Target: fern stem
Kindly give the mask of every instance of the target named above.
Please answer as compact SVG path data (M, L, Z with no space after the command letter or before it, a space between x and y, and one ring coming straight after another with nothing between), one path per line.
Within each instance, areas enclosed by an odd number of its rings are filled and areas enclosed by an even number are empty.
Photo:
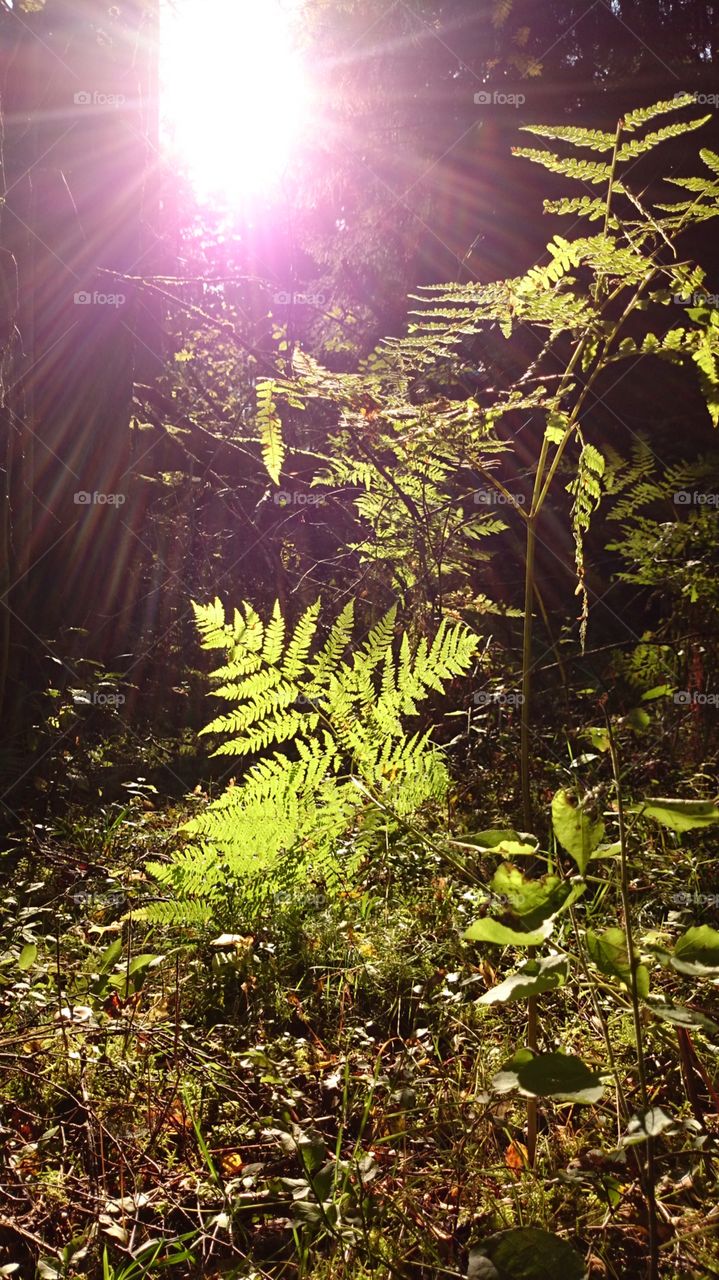
M611 206L617 161L621 135L624 123L623 119L619 118L617 125L614 146L611 163L603 230L603 235L606 240L608 231Z
M630 993L635 1037L641 1103L645 1117L649 1109L649 1103L641 1012L637 978L639 955L635 948L631 928L631 907L629 889L629 872L627 834L618 750L612 724L605 705L603 709L608 738L618 817L620 854L620 893L629 964ZM643 1188L647 1207L650 1263L649 1280L658 1280L659 1272L656 1196L655 1189L655 1153L653 1137L647 1136L646 1175Z

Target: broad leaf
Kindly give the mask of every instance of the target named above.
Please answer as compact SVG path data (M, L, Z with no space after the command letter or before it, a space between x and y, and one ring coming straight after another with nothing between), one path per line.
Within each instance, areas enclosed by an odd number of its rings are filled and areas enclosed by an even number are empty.
M707 827L719 821L719 809L714 802L702 800L688 800L669 798L649 798L631 807L630 812L639 813L645 817L650 817L674 832L680 833L696 828Z
M485 942L493 945L508 946L538 946L549 937L553 928L552 920L545 921L540 928L533 931L522 931L510 928L490 918L484 918L473 923L465 932L464 937L468 941Z
M697 1010L684 1006L670 1004L662 1002L650 1002L647 1006L656 1017L673 1025L687 1029L696 1028L713 1033L719 1032L719 1026L704 1014Z
M564 904L571 891L571 885L558 877L549 874L537 879L526 878L520 869L509 863L502 863L495 872L490 886L493 893L504 900L509 910L522 921L523 925L530 929L539 927L545 919L557 913Z
M516 1087L526 1096L547 1097L560 1101L589 1104L597 1102L603 1095L605 1088L600 1078L579 1058L573 1055L554 1053L534 1055L527 1050L523 1050L513 1058L493 1080L493 1088L498 1092L507 1092Z
M581 807L567 790L559 790L552 799L552 817L554 833L558 841L574 860L583 876L592 854L604 836L604 823L600 820L594 821Z
M606 975L618 978L627 988L631 988L631 967L626 936L623 929L612 927L599 934L591 930L586 930L586 941L589 954L599 970ZM649 992L649 973L645 965L640 964L636 965L636 981L638 994L645 998Z
M27 943L22 949L18 958L17 965L23 971L29 970L36 960L38 950L36 944L32 943Z
M525 1227L497 1233L470 1250L467 1280L556 1280L560 1275L563 1280L586 1280L587 1272L582 1258L572 1247L555 1235L537 1228Z
M537 840L528 839L526 833L521 834L511 829L487 830L473 834L463 835L461 839L452 843L488 850L509 856L525 856L535 853L537 849Z
M707 925L690 928L677 940L671 960L672 965L680 972L694 976L719 976L719 932Z
M646 1141L650 1138L655 1138L674 1125L674 1121L659 1108L651 1108L646 1112L633 1116L628 1125L626 1134L621 1138L620 1147L632 1146Z
M527 998L561 987L565 984L568 973L568 960L563 956L556 954L544 958L527 961L517 973L511 975L500 984L490 990L480 997L478 1003L489 1004Z

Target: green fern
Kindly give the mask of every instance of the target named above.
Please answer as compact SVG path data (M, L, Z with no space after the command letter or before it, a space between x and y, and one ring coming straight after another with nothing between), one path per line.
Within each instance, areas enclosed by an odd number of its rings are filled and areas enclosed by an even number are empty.
M257 411L256 418L259 430L264 464L271 479L278 485L285 454L285 448L281 421L274 398L277 383L271 379L260 380L257 386Z
M640 108L630 112L625 115L622 122L624 130L631 132L641 127L659 116L694 104L695 100L691 93L677 94L673 99L663 100L644 108Z
M580 639L583 647L585 643L589 614L589 601L585 578L586 570L584 555L584 537L590 526L592 513L599 504L602 494L601 483L605 468L605 458L594 446L585 443L580 451L576 476L567 487L574 499L571 516L572 529L575 543L575 561L577 577L576 594L580 595L582 603L580 619Z
M530 133L553 140L564 141L574 146L601 152L611 152L615 144L615 135L604 131L583 128L572 126L557 126L527 125L522 127L522 131Z
M647 588L661 587L663 596L671 599L672 623L680 623L687 608L700 602L707 615L719 610L719 589L717 585L715 544L717 500L714 491L719 459L715 452L690 461L682 461L661 469L647 441L641 440L634 445L631 458L624 463L611 453L608 461L606 491L616 497L609 507L608 519L621 525L620 533L607 548L619 554L625 566L617 576L623 580Z
M445 799L449 781L443 757L426 730L407 734L405 720L417 716L420 703L471 667L478 639L462 624L442 621L431 643L422 637L413 654L406 632L398 648L395 643L396 608L377 621L362 644L352 649L354 610L349 602L322 641L318 640L319 602L309 606L289 635L278 604L266 625L248 603L229 622L219 601L194 608L203 648L223 651L226 661L213 672L214 695L229 705L229 710L213 720L203 732L228 737L216 747L216 754L258 757L238 785L233 785L184 827L188 842L167 864L152 862L146 869L171 899L143 906L141 916L160 923L201 922L238 910L256 914L278 890L300 880L321 879L329 891L337 890L356 869L381 813L387 825L416 818L425 806Z

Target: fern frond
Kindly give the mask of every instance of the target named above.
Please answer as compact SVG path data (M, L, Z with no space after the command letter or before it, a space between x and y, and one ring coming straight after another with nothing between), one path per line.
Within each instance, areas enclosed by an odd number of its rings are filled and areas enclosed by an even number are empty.
M275 602L272 618L265 631L262 659L263 663L273 666L278 662L283 649L285 634L285 624L279 602Z
M291 641L286 650L282 664L282 672L285 677L291 680L297 679L304 671L308 654L316 631L321 601L317 600L307 608L298 623Z
M513 155L524 158L541 165L553 173L559 174L570 179L593 185L604 183L608 184L612 174L611 164L571 158L562 158L548 151L541 151L536 149L515 147L511 149ZM624 193L621 184L615 181L612 189L619 194Z
M281 471L286 451L283 436L282 424L274 397L276 390L276 382L272 379L264 379L257 383L257 404L256 419L259 430L263 461L270 477L275 484L279 484Z
M615 142L615 134L599 130L582 128L574 126L558 126L526 125L521 127L522 131L530 133L553 140L564 141L574 146L601 152L612 152Z
M651 150L664 141L680 136L685 133L700 127L711 119L711 114L689 121L679 122L665 127L642 138L633 139L621 145L617 153L617 161L621 162L635 158Z
M644 108L637 109L626 114L623 118L623 128L627 131L633 131L659 116L695 103L694 95L689 93L676 94L673 99L663 100Z
M593 198L586 195L572 198L564 198L555 200L545 199L543 203L544 212L561 216L568 215L586 217L591 221L603 220L606 212L606 201L601 198ZM618 224L615 217L610 219L610 224L615 230Z
M583 649L585 644L589 613L589 599L585 581L584 536L589 528L592 514L601 500L602 488L601 483L605 468L605 458L594 446L584 443L580 453L576 477L567 487L568 491L574 498L571 519L575 543L575 563L577 575L577 592L582 598L582 608L580 618L580 638Z
M231 660L220 671L226 682L212 693L230 703L230 710L213 720L204 732L227 735L215 754L260 756L243 777L185 825L185 834L196 843L177 852L169 863L150 863L147 871L175 900L147 907L158 921L178 923L191 912L199 920L201 909L213 917L241 901L245 912L262 911L279 885L319 873L327 884L338 885L355 869L363 855L363 840L373 826L366 818L371 806L386 825L396 815L408 816L445 797L448 778L442 755L425 734L406 735L402 717L414 715L430 689L442 690L446 681L469 670L478 640L463 624L442 621L430 647L423 639L413 657L406 633L394 655L396 607L383 616L350 655L354 608L348 603L315 653L320 602L306 609L289 640L278 605L267 626L246 603L228 625L223 608L217 603L196 610L203 646L226 649Z

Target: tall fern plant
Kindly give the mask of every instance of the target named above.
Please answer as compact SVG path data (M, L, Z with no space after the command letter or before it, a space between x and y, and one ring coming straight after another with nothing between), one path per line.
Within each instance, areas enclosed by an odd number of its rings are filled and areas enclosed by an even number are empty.
M141 911L144 918L165 923L195 923L255 915L294 885L321 881L330 895L346 885L377 838L378 822L383 831L421 822L422 811L445 800L450 779L441 751L432 743L429 731L411 731L405 726L417 718L421 703L471 667L478 641L464 624L442 621L431 643L423 637L412 651L406 632L396 644L396 609L392 609L377 623L363 642L353 646L354 607L348 603L321 642L319 638L320 603L311 604L290 634L278 603L266 625L247 602L228 619L221 601L194 608L202 645L223 657L213 674L214 695L228 706L203 732L223 739L215 753L253 761L239 784L232 784L185 827L187 842L167 863L151 862L147 868L165 895Z
M631 188L631 170L636 161L667 142L703 125L710 117L678 118L657 128L654 122L694 106L689 94L626 114L614 133L571 126L526 126L545 145L514 149L517 155L576 185L579 193L545 203L545 211L571 219L572 238L556 235L547 247L547 261L518 277L487 283L443 284L424 287L409 335L387 345L356 374L334 375L299 354L292 379L276 386L277 396L298 407L318 398L336 405L342 442L335 447L341 461L329 463L329 482L359 488L355 503L361 521L373 527L359 550L367 558L395 554L396 547L417 545L416 561L424 577L433 572L441 580L441 560L451 534L455 565L460 573L482 533L496 533L502 525L482 508L466 513L460 485L469 474L495 490L503 515L523 525L525 572L522 672L521 776L525 827L533 829L530 757L534 609L543 608L535 579L535 557L541 516L556 483L569 462L578 595L581 599L579 639L583 646L588 616L584 545L592 514L601 499L606 462L601 441L591 441L589 415L597 383L610 366L649 357L684 366L697 377L712 423L719 423L719 312L704 288L704 271L680 258L675 245L686 228L719 215L719 156L704 148L700 153L707 172L699 177L670 177L681 198L652 204ZM530 496L526 504L502 485L495 472L502 445L496 430L503 416L519 413L539 424L540 447L528 473ZM479 341L494 351L503 340L511 358L497 361L497 386L457 400L461 372ZM512 335L525 326L536 336L539 353L528 365ZM428 486L425 459L439 459ZM450 402L435 393L444 385L454 392ZM677 295L691 301L686 308L675 306ZM399 557L395 576L400 580L405 568Z

